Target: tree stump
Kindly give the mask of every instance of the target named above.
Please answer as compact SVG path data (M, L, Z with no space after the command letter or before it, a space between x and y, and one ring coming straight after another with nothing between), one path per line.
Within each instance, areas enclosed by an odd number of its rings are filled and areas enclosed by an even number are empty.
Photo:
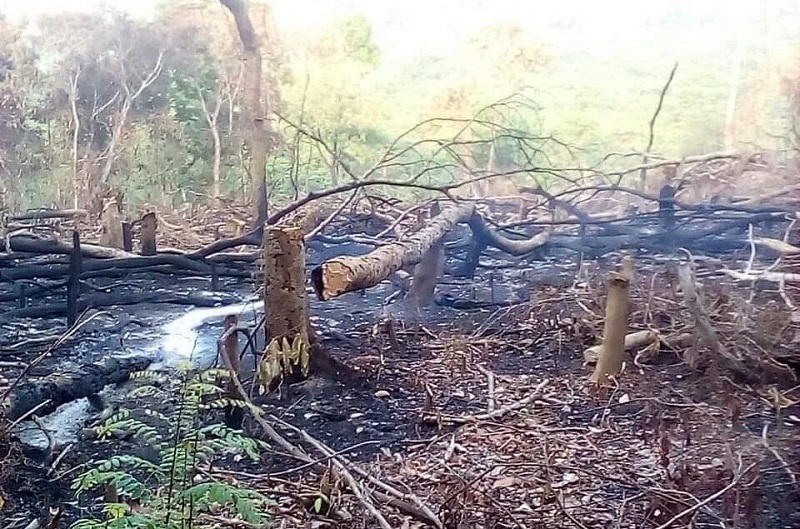
M105 200L101 215L102 231L99 242L101 246L120 249L124 249L124 240L122 222L121 205L117 203L117 200L114 196Z
M274 363L271 375L278 377L277 367L280 366L283 375L289 375L294 379L304 378L307 374L310 361L309 308L305 290L305 250L303 229L294 227L273 227L267 230L264 245L264 259L265 277L264 298L266 318L266 335L268 347L265 359ZM298 344L297 348L292 348L291 344Z
M625 349L625 340L628 328L629 306L629 292L634 272L632 259L628 255L622 259L621 272L613 274L610 280L607 296L604 331L602 345L595 369L591 381L603 385L610 383L608 379L616 377L621 373Z
M155 255L157 252L156 236L158 224L157 218L155 212L148 212L140 219L140 254L146 256Z

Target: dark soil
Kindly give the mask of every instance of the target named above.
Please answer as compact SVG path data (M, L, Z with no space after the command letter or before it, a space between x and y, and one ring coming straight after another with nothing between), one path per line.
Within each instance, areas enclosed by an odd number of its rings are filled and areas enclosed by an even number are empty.
M414 459L422 446L432 447L456 428L427 426L418 420L421 410L432 405L443 415L475 414L485 410L484 377L472 368L482 363L514 391L524 394L527 380L550 378L567 404L542 404L549 415L546 426L557 429L584 428L606 421L630 428L615 433L616 444L625 443L625 436L646 440L655 436L653 423L704 447L702 458L724 457L723 437L735 447L750 447L766 423L771 426L771 444L790 465L788 471L769 453L761 463L760 504L764 512L759 522L764 529L800 527L800 502L796 484L787 483L787 472L800 472L799 424L777 424L760 388L749 387L736 394L737 410L734 416L714 413L698 423L697 407L730 410L719 372L691 370L676 352L667 350L646 368L630 368L619 391L603 397L585 395L579 382L589 371L583 364L582 349L596 342L600 329L586 324L571 300L558 301L559 294L574 283L574 264L559 258L528 266L484 270L476 280L446 277L439 290L452 298L486 301L490 306L473 311L436 306L418 313L398 303L386 307L381 304L392 288L383 284L361 295L353 293L326 303L312 301L314 324L332 355L363 373L361 382L343 383L316 377L301 383L283 386L258 402L267 410L309 433L357 463L373 464L386 452ZM140 449L134 440L99 441L81 438L50 473L53 456L37 449L25 452L7 436L1 447L0 494L6 505L0 511L0 527L22 527L52 506L64 509L61 527L85 514L84 503L75 502L68 484L91 462L120 453L135 453ZM138 351L158 339L159 326L185 312L187 308L156 303L110 309L113 319L94 322L76 341L61 348L38 366L34 375L128 351ZM137 381L113 391L106 404L138 410L150 409L168 413L180 406L177 392L161 398L129 396ZM265 475L290 471L300 464L277 451L265 453L260 462L226 460L216 465L229 471ZM52 327L56 322L40 320L3 326L3 342L7 344ZM602 315L602 276L595 276L594 290L583 295L589 308ZM128 280L137 288L171 288L175 280L162 276ZM600 489L606 500L619 502L630 491L622 485L605 482ZM252 287L232 279L219 288L245 296ZM135 330L112 328L124 313L134 321ZM395 349L382 322L393 318L397 342ZM183 282L190 289L208 289L207 281L193 279ZM783 417L800 416L800 406L795 404L781 411ZM491 306L492 301L517 302L517 307ZM643 527L657 526L658 518L651 513ZM3 354L3 359L30 358L22 354ZM221 421L220 412L208 414L207 421ZM12 380L18 371L10 368L3 375ZM255 426L245 420L245 429L255 433ZM311 260L323 260L326 255L312 255ZM586 527L601 527L587 520ZM629 396L620 402L620 391Z

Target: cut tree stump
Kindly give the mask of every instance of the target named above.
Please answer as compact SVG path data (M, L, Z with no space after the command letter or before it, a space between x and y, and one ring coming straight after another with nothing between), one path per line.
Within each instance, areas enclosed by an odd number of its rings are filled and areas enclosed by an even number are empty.
M267 344L279 339L278 345L285 340L290 344L298 337L308 352L309 371L304 373L300 362L292 366L289 380L296 381L305 378L310 372L338 380L359 378L354 370L337 361L326 351L310 325L310 308L305 289L305 246L304 239L305 231L303 227L269 227L266 231L264 246L264 258L265 280L264 297L266 320L265 324Z
M114 248L122 250L124 247L124 239L122 227L123 218L120 210L120 206L114 198L106 200L101 214L102 232L99 240L99 244L105 247Z
M306 355L310 355L309 318L309 308L305 288L305 257L304 230L299 227L272 227L267 230L264 245L264 260L265 278L264 297L266 319L265 326L269 353L274 342L286 354L284 343L291 344L299 339ZM307 370L303 369L302 355L295 363L293 359L289 375L292 380L301 380L307 376ZM274 384L276 379L269 381Z
M157 254L157 249L156 236L158 224L157 218L155 212L149 212L142 216L140 223L140 254L144 256L151 256Z
M319 300L328 300L346 293L371 287L378 284L395 272L406 266L420 262L425 254L429 250L459 223L468 221L474 213L474 207L471 203L450 205L434 218L423 228L406 239L383 246L365 255L356 257L346 256L336 258L326 261L312 271L312 285Z
M617 377L621 372L625 349L625 341L628 327L629 307L629 295L630 285L633 279L633 260L627 255L622 261L621 271L612 275L607 296L604 329L602 345L594 372L591 378L592 382L600 384L607 384L611 378Z
M298 335L308 343L307 331L308 311L305 287L305 248L303 239L304 235L302 228L285 228L273 227L268 229L265 241L264 263L265 271L265 305L267 317L266 324L267 339L271 340L287 338L290 342Z

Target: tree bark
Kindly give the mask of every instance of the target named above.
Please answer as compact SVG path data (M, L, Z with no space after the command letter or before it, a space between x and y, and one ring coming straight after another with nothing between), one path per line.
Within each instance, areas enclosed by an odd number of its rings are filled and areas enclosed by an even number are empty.
M474 205L468 204L454 204L445 209L422 229L403 241L398 241L376 249L368 254L356 257L344 256L326 261L312 271L312 284L319 299L328 300L348 292L364 289L376 285L405 266L420 262L425 254L447 233L459 223L468 221L474 212Z
M245 0L220 0L221 4L228 9L234 18L242 47L244 59L244 105L246 113L245 121L246 125L245 140L250 155L249 170L252 185L253 207L253 226L261 226L267 217L266 160L269 148L269 138L267 120L268 109L263 108L261 93L262 71L261 44L252 22Z

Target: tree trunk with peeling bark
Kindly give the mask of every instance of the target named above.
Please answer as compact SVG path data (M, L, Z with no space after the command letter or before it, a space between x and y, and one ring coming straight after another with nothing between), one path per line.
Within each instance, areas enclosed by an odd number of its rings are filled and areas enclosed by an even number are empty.
M245 141L250 154L249 170L252 186L253 210L253 225L257 227L262 225L267 218L266 160L269 147L269 137L267 125L267 110L262 103L261 91L262 69L261 42L254 28L247 5L243 0L220 0L221 4L228 9L234 18L241 43L244 59L244 95L243 100L246 113L245 120Z
M356 257L344 256L326 261L312 271L312 284L319 299L328 300L348 292L364 289L376 285L405 266L420 262L425 254L454 227L461 222L467 222L474 214L474 206L468 203L451 205L430 221L428 225L403 241L398 241L376 249L368 254Z

